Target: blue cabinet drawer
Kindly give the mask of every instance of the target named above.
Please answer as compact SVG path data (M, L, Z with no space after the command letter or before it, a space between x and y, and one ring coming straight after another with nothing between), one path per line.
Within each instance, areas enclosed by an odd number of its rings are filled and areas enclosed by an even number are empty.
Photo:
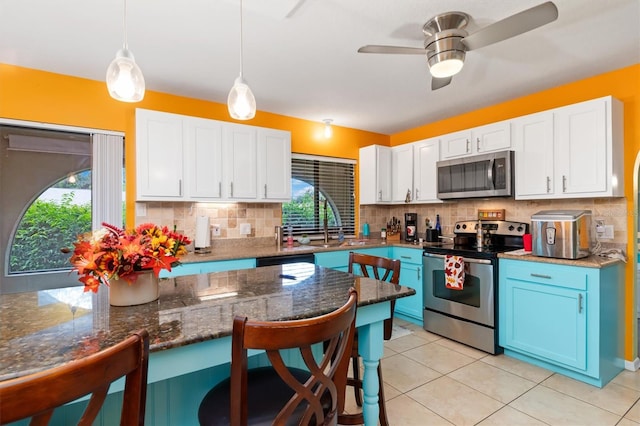
M423 250L416 248L392 247L391 254L390 256L395 259L399 259L403 263L410 263L422 265L422 260Z
M500 274L512 280L526 281L578 290L586 290L590 275L592 280L596 280L598 276L598 270L593 268L588 268L553 264L549 264L541 262L532 262L500 259Z

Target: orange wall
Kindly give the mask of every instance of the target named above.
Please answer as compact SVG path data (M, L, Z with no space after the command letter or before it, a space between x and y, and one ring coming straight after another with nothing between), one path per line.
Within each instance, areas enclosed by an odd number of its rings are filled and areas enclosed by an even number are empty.
M640 64L568 84L395 134L390 136L334 126L334 136L328 141L320 136L323 124L259 111L254 119L246 124L289 130L292 134L292 150L296 152L358 159L358 148L371 144L397 145L497 121L607 95L611 95L624 102L625 144L625 195L628 201L628 253L635 254L636 217L637 213L634 203L634 165L640 146L639 136L640 110ZM148 91L143 102L136 104L121 103L109 98L104 82L78 78L8 65L0 64L0 117L20 120L33 121L125 132L126 137L127 195L127 210L133 212L135 184L134 165L135 107L230 121L225 105L211 102ZM625 335L625 358L630 361L635 355L634 342L635 304L634 290L635 262L629 262L626 267L625 316L627 327Z
M390 145L392 146L446 134L452 132L583 101L610 95L622 101L624 105L624 172L625 196L627 200L627 225L628 233L627 252L630 258L635 259L636 248L637 216L634 188L638 189L634 180L634 169L637 155L640 150L640 64L578 81L467 113L444 120L432 123L392 135ZM634 295L636 262L632 260L626 264L625 275L625 360L633 360L635 356L634 327L636 320L636 300Z
M226 106L222 104L150 91L146 92L144 101L134 104L124 103L113 100L108 94L104 82L78 78L14 66L0 63L0 117L14 119L125 132L125 162L127 178L127 223L132 223L135 199L135 108L142 108L231 122ZM323 137L324 124L265 112L258 111L254 120L240 123L291 131L292 152L328 156L338 156L357 160L359 147L372 144L389 145L389 137L385 135L337 126L333 126L333 135L329 140Z

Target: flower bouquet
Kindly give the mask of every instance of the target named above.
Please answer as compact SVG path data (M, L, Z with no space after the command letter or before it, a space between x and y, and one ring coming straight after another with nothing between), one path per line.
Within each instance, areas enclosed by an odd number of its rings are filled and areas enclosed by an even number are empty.
M84 284L84 291L92 291L97 293L101 284L109 285L109 279L122 279L131 284L135 283L140 273L144 271L152 271L157 277L162 269L170 271L172 267L179 264L178 257L187 253L186 246L191 242L186 236L170 231L166 226L162 227L152 224L142 224L134 229L121 229L115 226L104 223L102 229L80 235L74 244L75 248L69 260L80 277L79 281Z

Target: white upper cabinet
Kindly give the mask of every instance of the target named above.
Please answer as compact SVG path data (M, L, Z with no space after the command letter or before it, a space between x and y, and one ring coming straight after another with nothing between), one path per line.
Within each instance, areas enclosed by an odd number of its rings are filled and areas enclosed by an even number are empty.
M183 153L184 149L183 130L183 122L180 115L137 109L136 114L136 164L137 200L182 200L184 196Z
M224 172L225 180L223 184L225 193L228 199L235 200L247 200L256 199L258 194L257 189L257 131L254 127L234 124L228 124L225 129L226 133L224 147Z
M185 144L185 163L191 166L186 168L185 197L192 200L215 201L221 200L223 196L222 188L223 178L223 156L222 152L223 134L223 127L221 122L187 116L184 120Z
M514 131L516 166L516 199L565 198L576 198L622 196L624 192L623 183L623 136L622 103L611 97L605 97L519 118L514 121Z
M413 143L413 180L414 194L413 203L424 203L443 202L437 198L437 171L436 164L439 159L440 139L434 138Z
M391 173L392 195L392 202L397 203L404 203L413 201L413 183L414 152L412 144L405 144L391 148Z
M258 198L264 201L274 201L287 202L291 200L291 139L290 132L262 128L258 130Z
M377 145L373 145L365 147L359 149L359 190L360 204L365 204L388 203L391 201L391 148Z
M441 137L441 155L442 159L461 157L489 152L504 150L509 150L511 147L511 134L510 121L503 121L494 123L445 135Z
M136 159L137 201L245 201L249 202L286 201L290 199L291 171L290 132L141 109L136 109Z
M532 196L532 197L545 196L552 193L555 182L554 171L554 137L553 112L543 112L526 116L513 120L513 132L515 152L515 197Z

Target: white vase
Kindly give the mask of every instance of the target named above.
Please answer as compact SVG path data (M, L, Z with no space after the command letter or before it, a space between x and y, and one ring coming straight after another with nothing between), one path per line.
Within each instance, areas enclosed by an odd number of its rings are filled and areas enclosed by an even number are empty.
M158 299L159 295L159 288L158 279L152 271L139 273L136 282L130 283L123 279L111 279L109 282L109 301L112 306L130 306L148 303Z

